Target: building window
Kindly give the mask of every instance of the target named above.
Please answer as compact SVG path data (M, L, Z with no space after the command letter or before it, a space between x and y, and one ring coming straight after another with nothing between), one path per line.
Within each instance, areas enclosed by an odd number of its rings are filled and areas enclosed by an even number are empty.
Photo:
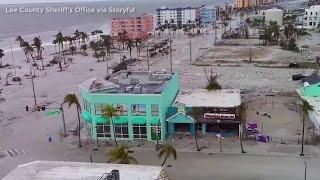
M312 22L309 22L309 25L312 26Z
M311 15L314 13L310 12L310 16Z
M95 104L94 107L95 105L94 109L95 107L95 115L102 115L102 109L108 105L106 104Z
M137 116L145 116L146 114L146 105L144 104L136 104L132 105L132 115Z
M97 124L96 128L97 136L100 137L111 137L110 126L110 124Z
M115 130L115 134L117 138L129 138L128 129L128 124L124 123L122 124L114 124Z
M120 116L127 116L128 114L127 110L127 106L124 104L114 104L114 109L115 107L117 111L117 115Z
M91 113L91 106L90 102L84 99L83 100L84 106L84 110L86 110L86 111Z
M161 140L161 125L156 125L158 126L151 126L151 139L154 140L158 140L156 139Z
M159 105L155 104L152 104L151 107L151 112L152 116L159 116Z
M147 134L146 125L144 124L134 124L133 127L133 134L135 139L145 139L147 138Z

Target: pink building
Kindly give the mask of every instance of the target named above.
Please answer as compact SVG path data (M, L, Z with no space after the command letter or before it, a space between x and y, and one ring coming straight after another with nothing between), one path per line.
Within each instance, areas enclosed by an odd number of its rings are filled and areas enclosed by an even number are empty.
M154 24L153 17L152 15L143 14L142 16L132 17L125 17L113 18L111 22L111 36L118 36L119 33L126 32L129 39L135 39L139 37L139 38L146 39L148 38L148 34L153 32L154 28Z

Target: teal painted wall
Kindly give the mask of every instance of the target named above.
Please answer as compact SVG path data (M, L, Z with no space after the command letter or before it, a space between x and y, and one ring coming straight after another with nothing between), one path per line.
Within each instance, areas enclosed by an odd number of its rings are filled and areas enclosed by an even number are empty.
M171 79L165 86L165 88L161 94L111 94L105 93L107 94L90 93L86 91L81 89L81 98L86 100L86 101L90 102L90 107L92 119L99 115L95 115L95 104L125 104L127 107L128 116L124 116L128 118L128 126L129 136L128 140L133 140L133 134L132 129L133 125L131 121L133 117L131 110L131 106L134 104L146 104L146 114L145 116L147 120L147 136L149 141L151 141L151 128L150 119L153 117L151 113L151 105L156 103L159 107L159 117L161 125L161 140L164 140L167 136L166 115L168 107L172 105L180 90L179 76L176 72ZM92 128L91 135L94 140L97 136L96 131L96 124L93 119L92 124ZM111 134L111 139L114 139L113 134L113 128L110 128ZM103 140L108 138L99 137L99 139ZM120 137L116 139L121 139Z
M302 86L300 87L300 91L303 96L307 96L311 97L320 96L320 83L316 83L306 87Z

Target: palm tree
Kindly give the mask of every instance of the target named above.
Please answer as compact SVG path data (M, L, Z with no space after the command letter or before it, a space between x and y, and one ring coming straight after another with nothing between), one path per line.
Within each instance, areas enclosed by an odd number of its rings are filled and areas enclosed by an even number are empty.
M199 111L198 109L193 107L189 113L190 116L193 117L193 118L195 122L195 136L194 134L196 146L197 151L201 151L201 150L198 145L197 136L197 126L198 118L199 120L201 116Z
M35 65L36 64L33 54L34 53L34 49L28 42L24 41L23 46L23 50L27 59L27 63L29 61L29 57L30 55L33 61Z
M130 39L130 40L127 41L127 49L129 49L130 59L132 58L132 49L134 46L134 41Z
M177 153L174 147L170 144L163 144L162 146L161 144L158 155L159 160L162 156L165 156L165 158L161 166L162 166L166 163L167 159L171 157L172 156L175 161L177 158Z
M138 59L140 57L140 53L142 44L142 39L139 37L138 36L135 40L135 44L137 51Z
M127 31L122 31L124 32L120 32L118 33L119 39L119 40L122 44L122 47L124 50L125 46L125 41L126 43L128 39L128 35Z
M113 43L112 39L110 35L101 35L101 36L103 43L102 42L103 46L106 48L106 52L109 59L110 57L110 52L113 45Z
M52 42L52 43L55 47L55 53L57 53L57 51L56 47L58 43L56 39L55 38Z
M77 48L75 46L71 46L69 49L69 50L72 56L73 55L74 55L76 51Z
M138 164L137 160L133 157L129 155L128 149L129 149L128 147L124 145L119 145L121 146L118 146L108 152L107 151L107 156L108 154L109 158L108 162L115 162L121 164Z
M98 42L92 41L89 43L90 48L94 51L94 57L96 57L98 61L99 62L100 62L99 57L100 57L98 53L99 47L99 46Z
M81 38L81 34L78 30L78 29L73 33L74 35L74 39L77 40L78 40L79 48L80 46Z
M19 46L20 46L22 50L23 48L24 41L23 38L21 36L17 36L15 40L15 41L19 42Z
M305 125L305 121L308 116L309 111L313 111L313 109L314 109L312 105L310 105L307 101L302 99L301 101L302 101L300 105L301 111L300 111L302 114L302 121L303 125L302 130L302 136L301 147L301 151L300 156L304 156L304 139Z
M246 111L247 111L246 109L246 105L243 103L242 103L239 108L240 123L239 134L240 145L241 149L241 153L246 153L243 147L243 141L242 143L243 133L243 124L246 119L247 116Z
M43 61L42 53L44 49L42 46L42 43L40 37L36 37L35 36L33 45L36 49L38 58L40 58L42 66L42 70L44 70L44 66Z
M64 37L61 31L59 31L55 36L56 39L55 39L58 44L59 51L59 55L61 51L60 52L60 47L61 45L61 49L63 52L64 42Z
M81 42L85 44L88 39L89 41L89 37L87 33L85 32L80 32L80 36Z
M64 102L62 103L67 103L69 104L69 108L73 105L75 105L77 110L78 122L78 135L79 147L82 147L81 142L81 138L80 134L81 136L80 129L81 131L80 124L80 118L81 106L77 97L76 94L67 94L64 98Z
M103 107L102 111L102 115L104 118L109 119L112 125L113 129L114 141L116 146L118 146L117 140L116 139L115 126L113 120L115 118L118 116L117 113L117 109L111 105L106 105L108 106Z
M0 49L0 68L4 67L3 66L2 59L3 58L5 54L4 55L4 50L2 49Z
M84 44L83 45L82 44L80 48L82 52L82 55L85 55L87 50L87 46L88 45Z

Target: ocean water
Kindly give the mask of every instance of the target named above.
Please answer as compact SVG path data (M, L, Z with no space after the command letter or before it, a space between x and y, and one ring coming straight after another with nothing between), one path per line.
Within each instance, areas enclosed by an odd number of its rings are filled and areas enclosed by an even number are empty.
M90 32L96 29L101 29L105 33L109 33L109 19L114 17L123 16L127 16L146 13L155 14L155 9L161 7L175 7L198 6L205 4L219 5L223 5L226 3L232 3L232 0L218 0L214 1L210 0L126 0L113 0L115 1L70 3L42 4L25 4L21 5L17 4L11 5L0 5L0 49L4 49L6 51L10 51L10 38L12 41L13 50L19 49L19 44L13 40L20 34L25 39L31 41L34 37L39 36L42 40L44 45L51 45L55 34L60 30L66 35L70 35L77 29L80 31L84 31L90 34ZM63 7L68 7L74 10L78 7L93 8L95 9L100 8L108 8L113 7L118 8L135 7L135 13L130 13L126 14L120 13L101 13L95 12L65 13L20 13L22 12L14 13L7 13L5 9L17 8L19 12L21 8L60 8Z

